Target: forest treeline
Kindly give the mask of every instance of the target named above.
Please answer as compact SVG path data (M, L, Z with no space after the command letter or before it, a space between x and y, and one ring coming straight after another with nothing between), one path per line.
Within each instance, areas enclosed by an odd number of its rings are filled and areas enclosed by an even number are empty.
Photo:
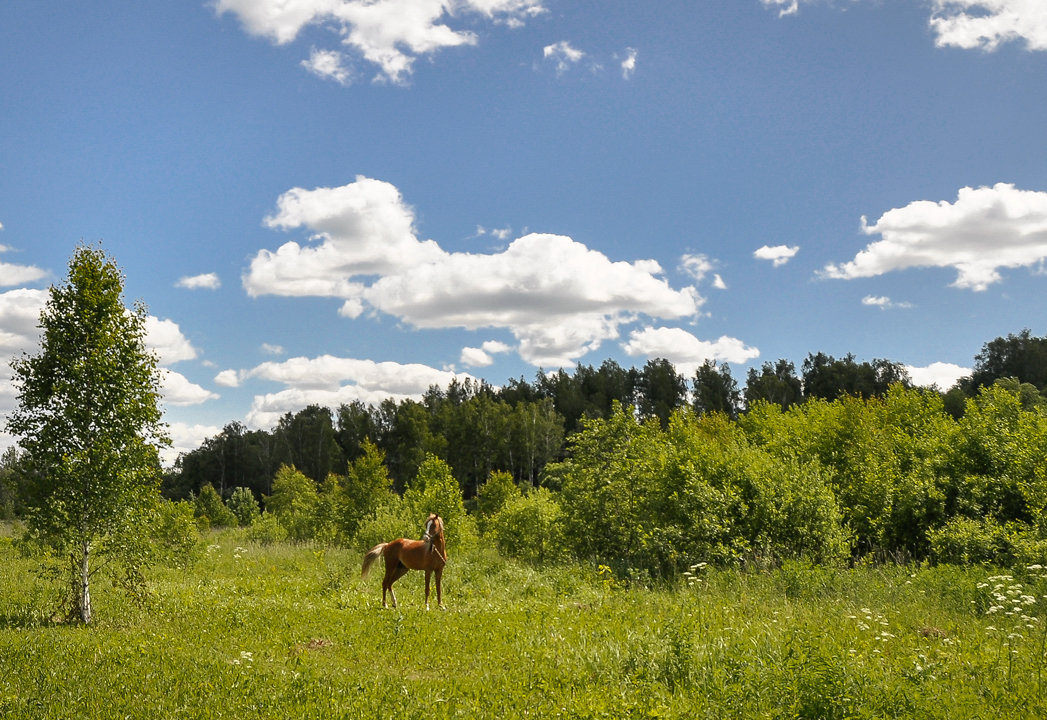
M749 370L742 389L727 366L707 363L688 379L666 360L652 360L639 370L611 362L511 381L501 388L470 381L430 389L420 401L345 404L336 410L314 406L284 416L273 430L250 430L235 422L181 459L162 481L166 497L191 501L205 523L253 525L260 536L376 543L389 533L413 534L423 505L443 511L461 543L481 532L494 538L503 552L539 562L573 555L608 565L620 574L670 575L698 562L732 563L798 557L831 562L869 555L967 562L1047 561L1047 412L1047 338L1032 337L1028 330L984 344L971 375L947 391L913 388L902 364L810 354L799 370L784 359ZM0 462L0 508L17 513L15 454Z
M273 477L282 465L292 465L319 484L331 473L345 475L347 464L361 456L366 438L383 451L395 491L404 491L428 453L448 462L466 497L472 499L493 470L508 471L519 485L538 485L546 464L563 459L569 438L581 429L585 419L609 418L614 404L634 408L639 419L656 418L664 429L672 413L688 406L699 416L718 411L735 421L762 401L786 410L813 400L883 397L894 383L912 387L903 365L879 359L869 362L812 352L798 371L792 362L781 360L750 369L741 388L727 364L706 363L691 377L682 376L667 359L650 360L643 368L624 368L610 359L597 367L581 365L572 372L538 373L532 382L516 378L498 389L482 381L453 382L446 388L431 387L422 399L367 405L356 401L333 410L315 405L283 416L273 430L250 430L235 421L193 451L183 455L165 479L164 492L170 498L187 498L209 483L226 499L235 487L248 487L258 498L271 493ZM946 411L956 419L965 414L966 400L976 396L979 389L1000 381L1021 394L1026 408L1040 403L1047 388L1047 337L1038 338L1026 331L988 342L976 357L972 374L941 395Z

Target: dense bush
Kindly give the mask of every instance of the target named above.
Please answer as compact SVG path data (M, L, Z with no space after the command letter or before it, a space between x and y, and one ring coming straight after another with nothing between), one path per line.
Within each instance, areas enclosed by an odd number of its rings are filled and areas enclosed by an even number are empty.
M569 555L564 534L564 514L555 494L547 489L538 487L525 495L517 494L508 498L502 506L489 520L490 533L495 540L498 548L504 555L536 564L552 563L566 559Z
M254 521L260 517L260 509L258 503L250 489L243 487L237 487L233 492L227 502L227 506L236 518L240 527L249 527Z
M319 496L316 483L292 466L282 466L274 477L272 495L266 498L266 512L272 514L287 532L289 538L297 541L312 539L318 523L317 510L319 503Z
M238 519L224 503L218 493L212 485L208 484L201 489L200 495L195 500L195 515L203 527L223 527L234 526L238 525Z

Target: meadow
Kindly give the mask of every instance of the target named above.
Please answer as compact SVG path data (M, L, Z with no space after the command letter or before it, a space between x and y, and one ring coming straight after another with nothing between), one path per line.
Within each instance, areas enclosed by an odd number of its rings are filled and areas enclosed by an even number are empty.
M411 573L397 584L399 609L381 609L380 572L360 581L360 551L309 544L254 544L238 530L211 532L200 560L187 569L152 568L148 593L137 600L101 582L95 592L96 623L88 628L55 620L52 585L35 572L41 559L20 555L7 529L0 533L0 710L2 718L513 718L517 717L842 718L1047 718L1044 611L1047 582L1036 569L1005 574L984 568L885 565L835 569L794 561L775 569L721 570L699 566L674 582L651 588L628 586L605 569L573 564L536 568L483 551L452 556L444 581L447 611L424 611L421 573Z

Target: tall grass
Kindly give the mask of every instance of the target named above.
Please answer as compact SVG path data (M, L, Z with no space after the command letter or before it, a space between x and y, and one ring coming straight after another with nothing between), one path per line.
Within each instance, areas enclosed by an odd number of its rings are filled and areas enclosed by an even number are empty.
M1043 673L1043 586L1036 585L1037 604L1001 623L987 569L881 567L840 570L795 563L770 572L696 570L690 582L654 589L630 587L606 573L573 564L537 570L485 552L453 557L445 576L446 612L424 610L421 573L411 573L397 584L400 610L381 610L379 580L359 581L360 552L304 545L257 545L230 531L209 536L208 552L189 570L160 569L151 574L151 593L138 605L116 589L96 594L96 626L84 628L53 621L48 609L49 587L32 572L37 560L19 556L8 537L0 537L0 718L195 718L710 717L818 718L1047 716L1047 673ZM1042 580L1024 575L1013 580L1027 591Z

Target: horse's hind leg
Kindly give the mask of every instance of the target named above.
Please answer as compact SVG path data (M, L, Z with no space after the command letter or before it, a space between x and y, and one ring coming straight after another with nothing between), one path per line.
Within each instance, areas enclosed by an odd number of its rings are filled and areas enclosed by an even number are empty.
M408 572L408 568L398 561L395 565L387 564L385 577L383 581L383 607L387 607L385 600L385 594L387 589L392 599L392 606L396 609L397 603L392 586L394 582Z
M435 570L436 588L439 609L445 609L445 608L442 602L442 574L443 568L439 568ZM428 586L427 588L427 601L428 599Z

